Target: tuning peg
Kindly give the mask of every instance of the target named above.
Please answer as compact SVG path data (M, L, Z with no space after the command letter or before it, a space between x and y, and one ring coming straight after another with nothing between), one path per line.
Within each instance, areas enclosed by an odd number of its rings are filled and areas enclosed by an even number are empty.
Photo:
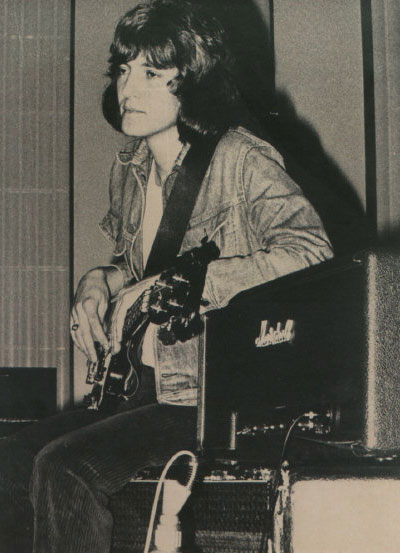
M164 288L173 289L173 286L167 283L163 280L158 280L155 282L155 286L157 287L161 287Z
M159 304L152 304L149 309L155 311L157 313L167 313L167 310L163 309Z
M176 343L177 339L174 333L171 328L168 328L168 326L163 326L159 328L158 332L158 336L161 342L165 345L172 345Z
M165 323L168 319L168 312L164 309L158 303L150 306L148 312L149 317L151 322L155 323L156 324L161 324Z
M171 299L167 301L167 304L171 306L171 307L175 307L181 309L183 308L183 305Z
M175 274L175 275L172 276L172 279L177 282L188 284L190 284L190 281L181 276Z

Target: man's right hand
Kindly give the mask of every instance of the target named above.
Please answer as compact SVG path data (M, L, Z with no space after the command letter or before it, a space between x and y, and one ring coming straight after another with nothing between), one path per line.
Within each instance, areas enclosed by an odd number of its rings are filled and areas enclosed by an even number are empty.
M71 313L70 320L71 335L75 344L87 357L93 363L97 361L97 356L94 344L95 341L99 342L106 350L110 347L109 342L103 327L104 319L111 297L110 289L107 280L105 268L100 267L89 271L80 281L77 288Z

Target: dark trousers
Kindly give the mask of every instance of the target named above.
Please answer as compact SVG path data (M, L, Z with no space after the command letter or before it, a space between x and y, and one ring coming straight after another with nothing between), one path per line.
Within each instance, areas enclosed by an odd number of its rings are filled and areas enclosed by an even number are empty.
M108 416L95 411L79 410L62 413L30 426L13 436L0 440L0 553L31 553L33 528L33 553L106 553L110 551L113 520L108 507L109 497L124 487L138 469L148 466L162 465L178 450L195 448L196 420L196 408L171 406L154 403Z

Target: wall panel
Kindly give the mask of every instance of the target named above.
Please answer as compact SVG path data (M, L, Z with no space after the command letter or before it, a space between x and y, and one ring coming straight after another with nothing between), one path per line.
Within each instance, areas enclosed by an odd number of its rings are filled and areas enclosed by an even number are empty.
M399 62L400 48L400 3L396 0L383 0L379 2L372 2L372 26L373 54L374 88L375 111L376 146L377 214L377 221L379 234L395 234L397 241L400 228L400 196L399 192L400 180L400 66Z
M352 187L364 207L366 202L365 181L363 62L360 0L274 0L274 33L277 93L280 99L279 109L293 114L296 121L303 125L303 140L313 137L315 145L323 153L325 161L347 185Z
M0 141L0 326L0 366L15 367L58 367L58 402L61 406L68 402L70 391L68 316L69 304L69 106L70 0L2 0L0 7Z

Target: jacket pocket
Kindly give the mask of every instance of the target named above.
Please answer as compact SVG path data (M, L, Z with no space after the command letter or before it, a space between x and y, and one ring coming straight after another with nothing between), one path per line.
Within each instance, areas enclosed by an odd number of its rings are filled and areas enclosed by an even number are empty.
M202 240L206 235L209 240L214 240L220 250L221 257L228 257L235 254L237 250L234 208L230 207L210 217L197 221L195 225L190 224L184 238L182 245L181 252L187 251L200 245Z

